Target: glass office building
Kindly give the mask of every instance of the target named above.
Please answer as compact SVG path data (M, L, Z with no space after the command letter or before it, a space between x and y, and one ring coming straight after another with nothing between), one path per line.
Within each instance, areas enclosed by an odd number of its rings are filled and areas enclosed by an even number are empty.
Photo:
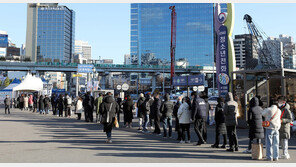
M65 6L60 6L56 3L43 3L39 4L32 4L28 6L28 11L33 10L32 14L28 14L28 18L32 15L31 20L33 26L29 27L33 32L28 34L28 26L27 29L27 48L31 50L31 52L26 52L32 54L32 60L39 62L63 62L67 63L71 62L74 53L75 31L75 12ZM33 40L28 40L31 34Z
M130 50L131 54L131 64L143 64L160 65L164 64L168 65L170 62L170 51L171 29L171 11L169 7L174 5L175 6L177 18L176 19L176 48L175 61L184 61L187 65L194 66L198 65L203 66L212 66L214 61L214 39L213 16L214 5L211 3L178 3L174 4L170 3L133 3L131 6L131 46Z

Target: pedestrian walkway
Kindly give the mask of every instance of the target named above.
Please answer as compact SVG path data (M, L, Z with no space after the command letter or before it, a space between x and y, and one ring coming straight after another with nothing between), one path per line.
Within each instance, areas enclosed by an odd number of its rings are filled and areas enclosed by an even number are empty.
M193 144L180 144L176 141L172 139L165 139L161 136L157 136L150 134L144 134L137 131L137 127L130 129L122 128L113 130L113 144L105 144L105 134L101 131L102 127L94 123L88 123L71 118L58 117L50 115L42 115L35 113L13 109L10 115L5 115L3 107L0 110L0 132L1 136L0 143L0 162L58 162L75 163L82 162L106 163L110 162L131 163L136 162L141 163L174 163L178 162L189 163L227 163L231 162L236 163L240 163L244 162L251 163L258 163L266 161L251 160L251 155L242 153L246 147L248 140L247 136L248 130L238 130L239 142L242 147L238 153L227 152L223 149L215 149L209 147L214 141L214 129L209 127L209 144L198 146L193 146ZM281 160L278 162L296 162L296 144L295 139L291 139L289 144L290 146L289 151L291 155L291 160ZM192 132L193 142L197 137Z

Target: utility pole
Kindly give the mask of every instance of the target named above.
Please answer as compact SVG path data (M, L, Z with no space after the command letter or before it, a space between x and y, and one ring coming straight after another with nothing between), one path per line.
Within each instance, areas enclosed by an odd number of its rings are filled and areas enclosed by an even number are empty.
M170 76L171 82L171 86L172 84L173 79L175 72L175 56L176 40L176 17L175 6L170 6L169 8L171 11L171 42L170 47L171 63L171 78ZM172 90L172 85L171 88Z

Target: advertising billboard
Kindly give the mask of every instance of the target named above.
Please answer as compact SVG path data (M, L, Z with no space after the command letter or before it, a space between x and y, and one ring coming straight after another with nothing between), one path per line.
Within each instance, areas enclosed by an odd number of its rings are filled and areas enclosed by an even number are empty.
M4 48L0 48L0 57L5 57L6 55L6 50L8 49Z
M8 47L8 35L6 34L0 34L0 47Z

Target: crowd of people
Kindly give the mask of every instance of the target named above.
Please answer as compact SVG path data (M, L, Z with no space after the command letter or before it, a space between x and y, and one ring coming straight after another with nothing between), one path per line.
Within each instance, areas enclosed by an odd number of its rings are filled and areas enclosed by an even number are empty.
M113 96L111 92L105 94L99 93L95 99L90 92L88 92L83 96L74 99L67 94L58 96L54 94L51 97L34 94L21 94L13 103L22 110L29 110L43 114L48 114L51 105L53 114L62 117L64 112L64 117L70 117L73 110L80 121L81 115L84 112L86 122L94 122L93 113L97 114L96 115L95 121L103 125L103 129L107 137L106 143L111 143L112 130L120 121L120 114L123 113L124 120L123 121L124 127L131 128L134 116L133 111L137 108L137 117L139 120L139 126L138 130L144 133L153 133L157 135L163 135L164 138L172 138L173 130L173 118L175 118L175 130L177 133L177 140L182 144L191 142L191 133L190 128L192 123L194 131L198 137L198 141L193 145L202 145L207 143L207 128L206 123L210 108L207 97L205 93L192 92L191 97L178 97L176 102L171 102L169 94L165 94L162 101L159 93L148 93L145 95L141 93L138 100L134 102L130 95L127 95L123 101L118 95ZM261 144L265 139L266 157L267 161L276 161L280 158L287 159L291 158L288 152L288 141L290 138L290 124L292 121L292 116L289 105L283 95L276 99L272 99L270 107L263 109L263 104L259 97L253 97L249 104L248 118L249 132L249 143L248 148L243 152L251 154L252 144ZM217 103L215 110L215 134L216 132L215 143L210 147L215 148L223 148L231 152L239 151L239 146L237 134L238 118L238 104L230 91L225 98L219 97ZM10 113L9 110L11 103L8 96L4 99L5 107L5 113ZM280 145L283 151L281 158L280 156L279 149ZM222 145L219 147L221 135L223 139ZM230 147L227 148L227 142Z

